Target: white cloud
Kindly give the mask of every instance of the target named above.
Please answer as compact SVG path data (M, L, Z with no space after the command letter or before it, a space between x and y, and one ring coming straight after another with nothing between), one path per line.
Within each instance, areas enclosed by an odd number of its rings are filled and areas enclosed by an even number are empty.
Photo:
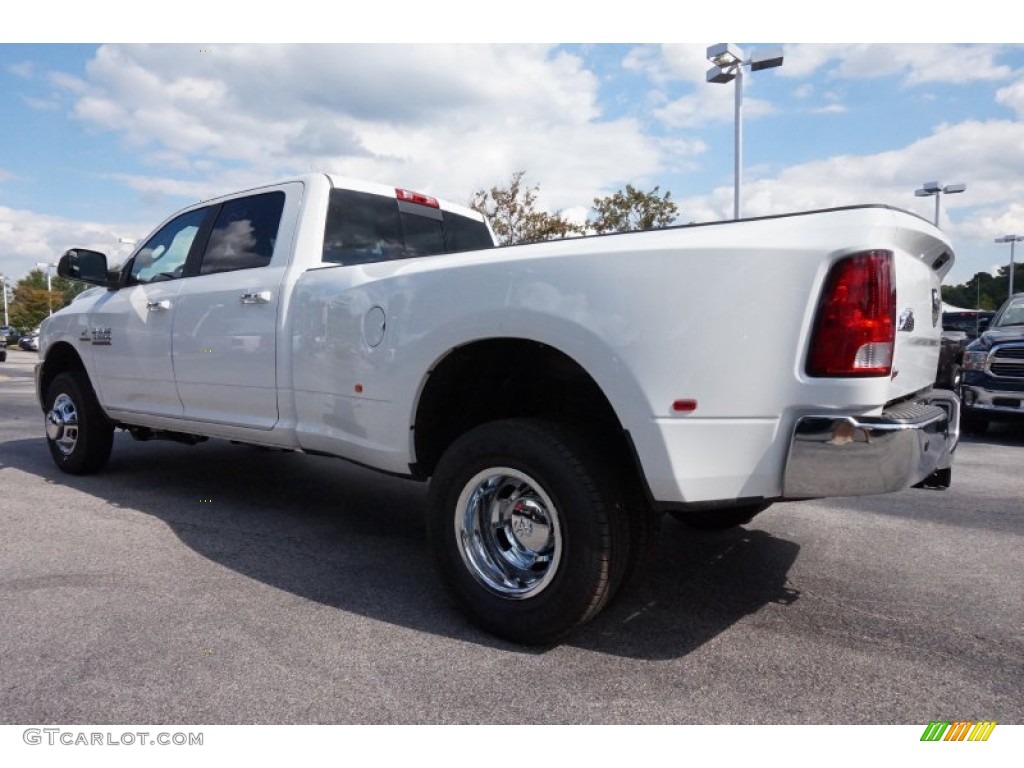
M266 179L317 168L412 186L460 200L478 187L501 182L521 167L541 178L542 190L554 206L571 205L593 196L600 188L656 172L665 153L678 154L678 147L662 146L633 119L602 119L597 100L598 80L579 58L548 46L404 45L214 46L209 54L192 45L102 46L88 65L86 81L61 75L56 82L77 97L73 114L87 126L120 134L149 160L215 177L225 167L241 165Z
M55 98L48 99L24 96L23 101L31 108L38 111L53 111L59 109L61 103Z
M730 123L734 120L735 98L731 84L725 87L709 85L705 88L698 88L692 93L669 102L663 107L653 109L653 114L662 122L668 126L676 128L696 128L712 123ZM743 114L745 119L755 118L774 113L775 109L770 102L747 95L743 99Z
M815 114L841 114L845 113L849 110L845 105L838 103L831 103L820 107L814 108L809 111Z
M997 63L999 47L987 45L957 45L913 44L902 45L880 44L796 44L784 46L786 61L778 74L787 77L807 77L826 67L832 76L851 79L870 78L888 76L902 76L906 84L913 85L930 82L963 83L976 81L1005 79L1012 74L1012 68Z
M68 248L77 246L95 249L110 254L112 261L125 256L124 248L118 246L118 237L140 237L147 234L136 225L116 225L85 221L79 221L0 206L0 272L15 282L34 268L38 261L54 262Z
M34 75L34 64L30 61L24 61L16 64L9 65L6 69L9 72L25 79L31 79Z
M912 192L925 180L937 178L947 183L968 182L968 191L962 195L942 197L943 212L969 207L1004 204L1009 199L1024 197L1024 179L1006 169L1024 167L1024 124L1007 121L968 121L960 124L940 126L930 135L903 148L869 155L841 155L788 167L772 178L750 180L744 187L744 215L755 216L862 203L886 203L915 211L930 217L933 200L914 198ZM725 218L730 207L714 204L723 194L717 190L702 206L713 211L712 218Z
M1014 110L1019 118L1024 118L1024 78L1014 83L998 90L996 94L996 101Z

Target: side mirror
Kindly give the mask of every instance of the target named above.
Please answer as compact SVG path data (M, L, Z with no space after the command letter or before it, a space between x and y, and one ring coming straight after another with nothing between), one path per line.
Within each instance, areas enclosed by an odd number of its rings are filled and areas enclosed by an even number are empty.
M985 317L978 320L978 328L979 332L987 330L991 322L992 318L990 317Z
M103 253L86 249L74 248L64 253L58 262L57 273L61 277L106 287L110 286L107 265L107 257Z

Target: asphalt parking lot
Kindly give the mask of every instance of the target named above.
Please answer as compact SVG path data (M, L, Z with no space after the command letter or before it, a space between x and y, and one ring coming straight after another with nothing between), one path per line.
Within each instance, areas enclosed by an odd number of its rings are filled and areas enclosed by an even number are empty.
M699 536L666 518L659 552L647 575L591 624L556 648L530 651L498 641L468 625L443 592L431 566L422 521L423 487L330 460L212 442L194 447L117 437L111 463L99 476L75 477L59 474L48 456L30 376L34 355L13 350L0 368L0 723L917 723L956 718L1024 724L1024 555L1024 431L1001 428L961 443L951 489L775 506L741 530Z

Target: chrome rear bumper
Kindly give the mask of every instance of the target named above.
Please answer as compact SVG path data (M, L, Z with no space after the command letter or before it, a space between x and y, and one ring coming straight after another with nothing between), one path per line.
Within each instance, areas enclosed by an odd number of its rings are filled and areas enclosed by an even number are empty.
M791 499L878 494L896 491L918 484L947 485L952 456L959 438L959 420L960 402L954 393L944 390L928 390L912 402L902 403L884 411L881 416L803 416L795 425L786 466L783 489L784 497ZM926 483L934 474L945 472L945 481Z

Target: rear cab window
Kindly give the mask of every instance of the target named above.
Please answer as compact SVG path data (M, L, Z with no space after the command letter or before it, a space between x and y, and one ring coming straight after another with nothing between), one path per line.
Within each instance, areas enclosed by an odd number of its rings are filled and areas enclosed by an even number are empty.
M416 200L398 199L397 193L391 196L335 187L330 193L325 229L322 260L327 263L351 265L418 257L494 247L487 225L483 221L442 209L433 199L418 195ZM419 200L433 201L432 205Z

